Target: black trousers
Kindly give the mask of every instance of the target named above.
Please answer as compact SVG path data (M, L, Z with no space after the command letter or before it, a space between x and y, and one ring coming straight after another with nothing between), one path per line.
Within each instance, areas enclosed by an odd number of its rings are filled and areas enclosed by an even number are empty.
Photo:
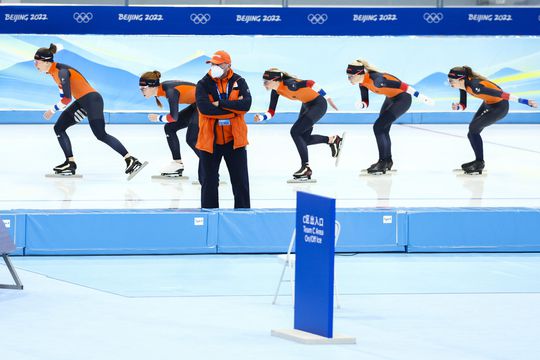
M468 138L475 154L476 160L484 161L483 146L483 141L480 134L485 127L489 126L502 119L506 116L509 110L509 104L507 100L504 100L497 103L489 105L484 102L479 108L469 126Z
M176 133L180 130L187 127L186 136L186 142L199 158L200 156L200 152L196 147L199 129L199 114L195 104L191 104L178 113L178 121L165 124L164 129L169 147L174 161L181 159L180 145L178 137ZM198 173L198 178L200 183L202 183L202 179L204 175L200 161L199 160Z
M308 103L303 104L298 118L291 128L290 133L296 146L301 159L301 165L305 164L309 162L308 145L323 143L328 143L328 136L316 135L312 135L313 127L325 114L327 110L327 101L323 96L319 96Z
M108 145L121 155L125 156L128 152L119 140L105 131L105 124L103 111L104 107L102 96L96 92L92 92L78 99L64 110L55 124L54 128L57 138L66 158L72 157L73 153L71 143L66 131L70 127L82 121L84 117L88 117L90 127L96 138Z
M392 155L391 150L391 140L389 134L391 126L395 120L404 114L411 106L412 98L410 94L404 92L392 98L386 98L381 108L379 117L378 117L373 126L373 130L376 138L379 155L379 160L386 160L391 159Z
M219 208L218 188L219 182L219 168L223 157L229 171L234 197L234 208L250 208L250 203L249 180L247 158L247 152L245 147L233 149L233 141L223 145L214 144L214 152L210 153L205 151L200 151L200 161L204 175L201 184L201 208Z
M178 113L178 121L165 124L164 129L169 147L174 160L180 160L181 158L180 145L178 137L176 133L180 130L187 127L186 138L187 143L198 156L199 150L195 147L197 140L199 127L198 124L198 112L195 104L191 104Z

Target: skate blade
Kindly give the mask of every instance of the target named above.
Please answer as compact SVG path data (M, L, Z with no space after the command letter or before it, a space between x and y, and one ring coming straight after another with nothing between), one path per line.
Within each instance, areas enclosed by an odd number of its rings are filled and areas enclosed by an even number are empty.
M453 169L452 172L458 174L463 174L466 172L462 169ZM482 172L483 174L487 172L488 171L484 169L483 171L482 169Z
M83 176L79 174L64 173L49 173L44 175L46 176L44 177L53 178L82 178Z
M462 170L460 173L456 173L456 177L465 178L484 177L488 176L487 175L485 171L484 172L483 170L481 175L479 172L466 173Z
M139 173L142 169L148 165L148 161L144 161L139 168L138 168L132 172L131 172L127 178L128 182L129 181Z
M390 170L386 170L386 174L393 174L397 172L397 170L396 169L392 169ZM362 169L361 172L361 174L369 174L367 170L368 169Z
M391 176L395 174L391 171L388 171L387 169L386 173L379 172L375 173L369 173L366 171L364 172L363 170L359 175L359 177L369 177L374 176L372 177L381 176Z
M344 144L346 135L348 133L344 132L342 134L342 142L340 150L337 156L336 155L335 166L336 168L339 164L341 155L342 155L343 149Z
M293 179L295 178L287 180L287 183L296 183L294 184L303 183L315 183L318 181L315 179Z
M152 178L150 179L157 180L189 180L189 177L185 176L174 176L158 175L154 175L150 177Z

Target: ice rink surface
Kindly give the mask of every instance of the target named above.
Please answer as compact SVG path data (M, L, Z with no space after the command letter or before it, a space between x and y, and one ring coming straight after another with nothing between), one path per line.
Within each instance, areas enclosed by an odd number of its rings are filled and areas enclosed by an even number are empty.
M391 131L395 174L386 176L359 176L361 170L378 160L376 146L370 125L316 125L314 132L325 135L348 133L338 168L327 145L310 146L310 162L317 184L287 184L286 182L300 166L300 160L289 134L290 125L249 125L249 142L248 152L252 208L295 208L295 190L303 190L336 198L338 207L346 208L361 207L535 207L540 205L540 125L496 125L489 127L483 132L486 167L487 171L485 176L457 176L451 171L474 159L472 150L466 137L467 125L394 125ZM185 129L179 132L182 154L189 180L151 180L171 160L162 125L108 125L108 132L122 141L131 154L151 163L135 178L128 183L124 174L125 163L119 155L95 139L87 125L74 126L67 131L71 137L79 173L83 175L83 179L52 179L43 177L64 160L51 125L2 125L0 129L0 147L4 155L0 188L0 209L63 209L196 208L200 206L200 186L191 184L196 175L197 159L185 142ZM220 188L220 207L230 209L233 205L231 187L229 182ZM221 178L228 181L228 172L222 162Z

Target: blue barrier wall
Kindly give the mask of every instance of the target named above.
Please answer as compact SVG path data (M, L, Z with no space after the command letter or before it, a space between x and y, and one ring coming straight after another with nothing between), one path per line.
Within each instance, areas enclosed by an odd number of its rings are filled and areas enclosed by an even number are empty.
M211 253L282 253L287 251L294 226L295 213L293 209L259 209L238 211L230 210L201 211L195 210L144 210L16 211L0 213L1 219L10 221L10 231L17 244L17 254L36 255L121 254L178 254ZM337 252L477 252L540 251L540 209L526 208L446 208L382 209L338 209L336 216L341 225L341 233L336 248Z

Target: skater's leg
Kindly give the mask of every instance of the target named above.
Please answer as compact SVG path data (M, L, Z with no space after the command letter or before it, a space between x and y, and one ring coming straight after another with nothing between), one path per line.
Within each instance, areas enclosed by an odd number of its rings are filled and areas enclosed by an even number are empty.
M476 161L484 161L483 146L482 138L480 134L486 127L491 125L505 117L508 112L509 106L507 99L498 103L489 105L483 103L476 113L469 126L469 131L467 135L474 152Z
M114 150L125 158L128 156L128 152L119 140L106 132L103 110L103 99L99 93L94 92L84 96L79 100L86 111L91 129L97 139L107 144Z
M73 153L71 143L66 131L70 127L78 123L75 119L75 112L81 111L80 104L76 101L62 112L60 116L56 122L54 126L54 131L57 137L59 144L63 151L66 158L73 160Z

